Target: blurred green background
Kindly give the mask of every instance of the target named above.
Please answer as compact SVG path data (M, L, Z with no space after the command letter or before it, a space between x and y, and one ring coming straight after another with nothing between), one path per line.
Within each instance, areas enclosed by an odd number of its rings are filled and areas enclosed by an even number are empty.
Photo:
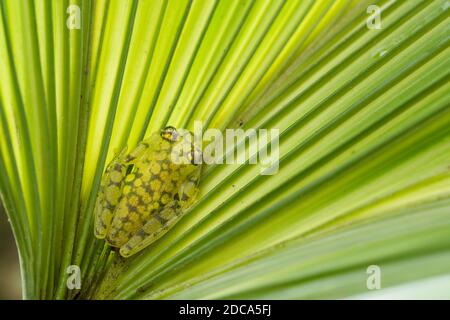
M14 238L5 212L0 202L0 299L4 300L7 299L21 299L20 278L19 263Z

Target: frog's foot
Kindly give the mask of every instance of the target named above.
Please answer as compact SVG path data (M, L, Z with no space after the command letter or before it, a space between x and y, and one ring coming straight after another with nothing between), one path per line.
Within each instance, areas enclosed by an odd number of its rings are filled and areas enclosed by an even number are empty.
M108 233L105 238L106 243L113 248L114 248L118 250L123 244L127 242L126 238L122 237L118 237L120 236L118 235L119 231L111 231L111 227L108 231Z
M158 239L166 233L170 227L176 223L181 217L182 212L177 201L173 201L168 204L160 211L151 215L150 220L130 238L128 242L120 248L120 254L124 257L128 257L140 251Z

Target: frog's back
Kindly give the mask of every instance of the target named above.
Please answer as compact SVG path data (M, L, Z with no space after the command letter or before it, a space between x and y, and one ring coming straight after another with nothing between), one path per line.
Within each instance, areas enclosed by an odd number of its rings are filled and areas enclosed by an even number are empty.
M106 239L109 244L116 247L120 247L126 243L146 222L153 218L158 211L172 201L176 196L180 182L180 167L172 163L171 158L171 146L170 142L160 138L159 136L152 136L147 143L148 148L140 157L132 160L132 168L128 169L129 173L126 176L122 191L122 196L114 212L112 223L108 231Z

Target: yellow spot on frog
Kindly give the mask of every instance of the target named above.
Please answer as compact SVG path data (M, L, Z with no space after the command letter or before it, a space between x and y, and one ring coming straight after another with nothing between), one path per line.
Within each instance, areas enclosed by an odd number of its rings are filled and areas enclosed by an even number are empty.
M164 204L168 204L170 200L169 196L167 194L163 194L163 196L161 198L161 202Z
M147 172L144 172L141 178L144 183L149 181L151 177L151 176L150 172L146 171Z
M112 173L111 171L110 177L111 181L115 183L119 183L121 182L123 178L123 174L119 171L113 171Z
M160 163L155 162L153 163L152 163L150 167L151 173L155 174L155 175L160 173L161 169L160 165L158 164Z
M126 222L123 227L126 231L130 232L133 231L133 224L130 222Z
M133 212L132 211L129 215L129 220L135 222L137 222L139 219L139 215L137 213Z
M137 188L136 189L136 194L141 197L144 198L142 197L148 196L147 192L143 187L139 187Z
M106 191L106 200L110 203L114 205L117 204L121 195L120 189L117 186L113 185L114 186L110 186Z
M139 202L139 198L136 196L134 195L128 198L129 202L132 206L138 206Z
M146 209L147 208L143 205L141 205L137 207L137 211L140 213L144 213Z
M110 220L112 217L112 212L108 209L105 208L102 213L104 215L105 219Z
M161 179L161 180L166 181L168 180L169 176L169 175L168 171L161 171L159 175Z
M175 189L175 188L174 184L170 182L166 182L164 186L164 191L170 192Z
M145 232L149 234L152 234L156 232L160 229L161 226L160 225L157 221L157 220L153 218L151 221L154 223L152 223L146 224L144 228Z
M129 185L126 185L124 186L122 191L123 195L126 195L130 193L132 189L133 188Z
M148 204L152 199L152 197L147 193L146 193L142 195L142 200L144 204Z
M150 181L150 186L153 191L158 191L160 189L161 185L161 181L157 179Z
M158 192L154 192L152 197L153 199L153 201L155 201L156 204L159 199L160 201L161 194Z
M115 216L116 215L120 218L124 218L128 216L128 212L127 208L123 206L119 206L119 208L118 206L115 212Z

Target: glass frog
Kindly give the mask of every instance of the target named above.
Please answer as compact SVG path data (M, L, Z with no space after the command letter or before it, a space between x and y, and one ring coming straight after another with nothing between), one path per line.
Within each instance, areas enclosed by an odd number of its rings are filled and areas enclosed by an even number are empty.
M172 127L167 127L138 144L136 148L126 155L126 147L114 157L105 170L97 197L94 214L95 216L94 231L96 238L103 239L111 246L118 248L121 256L128 257L140 251L164 235L182 216L193 203L198 193L198 187L201 170L201 148L196 147L193 134L186 130L177 130Z

